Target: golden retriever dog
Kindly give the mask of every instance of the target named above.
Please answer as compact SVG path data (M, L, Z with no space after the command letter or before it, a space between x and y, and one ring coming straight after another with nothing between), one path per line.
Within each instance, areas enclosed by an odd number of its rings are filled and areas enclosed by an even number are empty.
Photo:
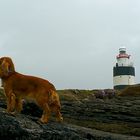
M61 107L59 97L53 84L52 84L48 81L47 80L32 76L24 75L19 73L15 71L15 68L11 58L9 57L3 57L1 58L0 59L0 77L2 81L2 85L4 88L5 93L7 100L7 112L12 114L19 113L22 109L22 101L23 99L32 100L36 102L39 107L43 110L43 113L40 119L41 122L43 123L47 123L50 116L51 112L54 112L58 121L62 121L63 119L62 114L61 116L60 109Z

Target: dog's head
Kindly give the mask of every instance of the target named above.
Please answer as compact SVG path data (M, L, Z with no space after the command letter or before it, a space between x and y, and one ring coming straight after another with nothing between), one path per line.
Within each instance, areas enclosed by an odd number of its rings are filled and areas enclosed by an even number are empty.
M15 72L15 68L11 58L9 57L3 57L1 58L0 59L0 78L10 76L8 75L12 73Z

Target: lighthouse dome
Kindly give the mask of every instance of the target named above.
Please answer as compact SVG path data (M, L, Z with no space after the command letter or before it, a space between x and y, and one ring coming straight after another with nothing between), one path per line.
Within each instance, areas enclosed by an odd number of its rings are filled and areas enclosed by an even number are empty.
M119 48L119 52L122 53L126 53L126 47L125 46L122 46Z
M125 46L121 46L119 49L119 55L117 55L117 59L121 60L119 59L121 59L122 62L122 59L126 59L126 61L129 61L127 59L131 58L129 57L131 56L127 54L126 51L126 47Z

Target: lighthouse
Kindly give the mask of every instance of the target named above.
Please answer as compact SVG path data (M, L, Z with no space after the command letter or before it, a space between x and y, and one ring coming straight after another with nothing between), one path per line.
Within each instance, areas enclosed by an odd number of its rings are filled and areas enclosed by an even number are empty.
M126 47L122 46L124 47L120 47L119 49L119 53L116 57L117 61L115 66L113 68L113 79L114 89L119 89L117 90L123 89L127 86L130 85L134 85L135 83L135 69L133 65L133 62L131 60L131 56L126 53Z

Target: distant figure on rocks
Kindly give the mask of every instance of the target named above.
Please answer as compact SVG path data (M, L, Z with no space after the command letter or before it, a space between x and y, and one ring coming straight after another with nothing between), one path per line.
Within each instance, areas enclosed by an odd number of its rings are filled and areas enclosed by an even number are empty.
M96 99L97 98L104 99L105 97L105 91L104 90L100 90L96 93L95 94Z
M115 97L116 94L114 90L110 90L106 89L108 90L99 90L96 94L95 92L95 97L98 98L103 99L107 98L111 99L111 98Z

